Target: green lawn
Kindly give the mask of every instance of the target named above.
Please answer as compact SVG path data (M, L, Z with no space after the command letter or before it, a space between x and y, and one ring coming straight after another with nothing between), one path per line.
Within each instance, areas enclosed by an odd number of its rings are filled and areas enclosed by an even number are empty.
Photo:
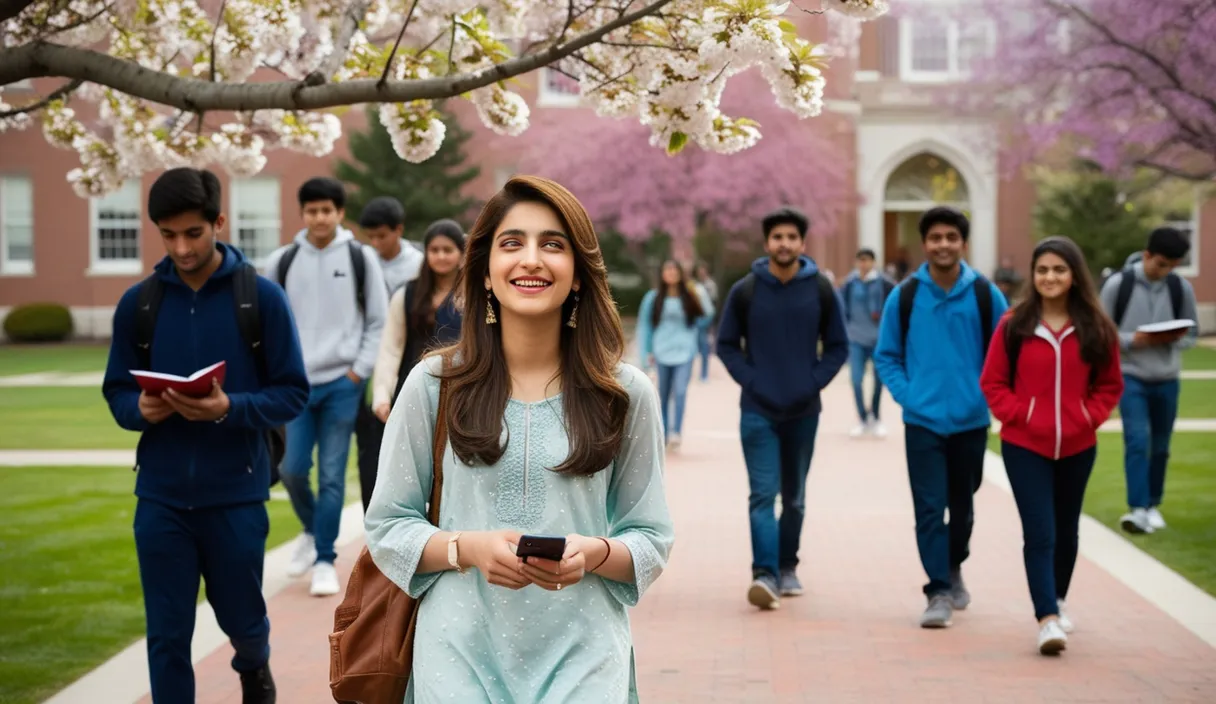
M104 371L108 353L108 344L82 343L66 343L64 344L32 344L28 345L0 344L0 376L16 375L51 371L66 372L83 372Z
M0 575L0 603L4 604L0 627L0 703L38 703L144 635L144 619L137 561L132 533L134 476L128 467L0 467ZM267 503L272 525L267 548L293 538L301 530L287 500L273 500ZM357 472L351 471L347 479L347 501L358 501Z
M0 387L0 426L5 429L0 435L0 449L134 449L138 441L138 434L118 428L98 387Z
M1184 369L1191 370L1216 370L1216 349L1198 345L1184 352L1183 361Z
M1186 379L1181 382L1178 413L1178 418L1216 418L1216 380L1206 380Z
M1118 520L1127 511L1121 434L1116 433L1100 433L1098 458L1087 490L1085 512L1127 538L1134 544L1212 595L1216 596L1216 472L1211 471L1216 462L1216 433L1174 433L1171 443L1171 456L1167 473L1165 499L1161 508L1169 527L1152 535L1138 536L1123 533ZM991 435L989 448L999 453L1000 443L997 435Z

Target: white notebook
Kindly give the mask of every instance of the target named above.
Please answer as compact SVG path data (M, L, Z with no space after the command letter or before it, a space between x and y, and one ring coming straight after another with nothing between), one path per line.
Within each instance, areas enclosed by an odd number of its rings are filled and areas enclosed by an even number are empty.
M1148 334L1168 332L1187 329L1195 326L1195 321L1188 319L1177 319L1173 320L1142 325L1137 328L1137 332L1143 332Z

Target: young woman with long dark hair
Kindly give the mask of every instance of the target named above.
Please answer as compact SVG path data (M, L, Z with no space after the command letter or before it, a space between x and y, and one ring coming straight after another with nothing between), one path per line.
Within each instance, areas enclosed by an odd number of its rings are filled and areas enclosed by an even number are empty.
M644 296L639 308L637 334L640 356L645 368L657 370L660 403L665 437L670 446L679 447L687 391L691 378L693 364L699 349L698 337L706 335L703 323L713 317L713 305L702 288L698 289L687 279L684 268L676 260L668 259L661 265L656 286ZM674 413L670 410L674 399Z
M450 345L459 338L462 321L460 309L454 303L455 285L464 251L466 236L460 224L449 218L432 222L424 234L425 261L417 278L394 293L389 304L389 315L382 334L380 349L373 377L373 410L383 423L386 419L409 372L429 348Z
M1002 454L1023 526L1025 568L1039 629L1038 646L1042 654L1055 654L1064 649L1073 625L1064 608L1077 556L1079 523L1086 486L1096 457L1096 431L1117 405L1123 389L1117 331L1103 309L1080 249L1067 237L1052 237L1042 240L1033 251L1031 270L1032 287L1024 298L1001 321L994 334L981 378L981 386L993 415L1001 422Z
M459 342L426 358L410 372L389 417L378 482L365 521L370 554L384 574L420 601L408 702L634 702L632 639L626 611L662 573L674 538L663 486L664 451L655 389L641 370L622 362L624 335L596 235L583 207L564 187L540 177L516 176L486 204L469 237L459 289L467 310ZM449 442L445 451L438 528L427 521L427 503L432 484L432 446L442 377ZM561 561L516 556L523 535L565 536Z

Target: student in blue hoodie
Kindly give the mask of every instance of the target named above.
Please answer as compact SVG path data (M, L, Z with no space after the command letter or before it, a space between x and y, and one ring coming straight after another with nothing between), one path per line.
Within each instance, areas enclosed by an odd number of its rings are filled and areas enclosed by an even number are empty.
M371 246L359 244L352 233L340 225L345 215L345 191L341 181L320 176L306 181L297 192L305 229L297 233L292 243L271 253L264 266L285 289L298 325L311 392L306 411L287 428L287 446L281 477L304 531L297 539L287 575L297 578L311 571L310 595L322 597L339 593L335 546L345 497L346 469L352 435L378 353L382 330L387 317L388 293L377 253ZM309 479L315 449L317 456L317 494L313 493ZM364 272L362 291L358 290L358 265ZM281 264L285 259L291 266L283 273Z
M731 288L722 309L716 351L732 377L742 387L740 433L749 479L749 510L753 560L753 580L748 593L748 602L762 609L778 608L781 596L799 596L803 590L796 573L805 502L805 484L813 453L821 407L820 392L835 377L847 358L848 343L839 296L812 259L802 254L809 223L804 213L786 206L767 215L761 220L767 256L754 261L751 272ZM775 498L782 495L782 514L779 522L775 516Z
M843 299L850 352L849 359L851 378L860 424L851 431L851 436L858 437L869 434L885 438L886 430L880 419L879 413L883 384L876 374L870 407L867 411L863 390L864 375L867 362L872 363L877 340L879 323L885 298L895 284L875 267L876 256L873 250L863 248L856 254L856 269L849 274L839 291Z
M954 609L964 610L971 600L962 579L961 566L968 556L973 522L973 494L979 488L991 416L979 384L991 328L1005 312L1008 304L998 288L961 260L969 239L969 220L959 211L946 207L934 207L923 214L918 225L927 262L888 296L881 317L875 364L879 376L903 410L906 455L916 518L917 545L929 581L923 589L929 603L920 621L923 628L944 628L950 625ZM900 311L901 291L913 285L906 337ZM989 317L981 314L980 305L990 308ZM947 507L951 518L947 526L944 518Z
M269 280L253 276L263 363L238 327L236 281L250 265L239 250L216 240L224 225L219 180L209 171L181 168L165 172L150 188L147 213L159 229L167 253L149 278L125 292L115 310L111 346L102 391L119 426L142 434L137 451L134 530L145 607L151 691L154 702L193 702L195 697L191 647L200 577L219 623L235 650L231 666L240 673L243 704L272 704L277 695L269 667L269 623L262 588L263 558L269 522L264 502L268 500L271 470L266 432L293 420L304 408L310 392L293 317L283 292ZM169 391L158 397L142 392L130 371L140 369L183 376L223 360L227 376L204 398L192 398ZM151 348L141 350L138 337L141 290L160 284L155 316L148 312Z

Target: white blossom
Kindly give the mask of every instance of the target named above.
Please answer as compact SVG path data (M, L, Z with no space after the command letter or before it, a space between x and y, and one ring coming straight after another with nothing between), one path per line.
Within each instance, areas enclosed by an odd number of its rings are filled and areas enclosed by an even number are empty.
M865 20L871 20L881 16L889 11L889 3L885 0L823 0L824 7L854 18Z

